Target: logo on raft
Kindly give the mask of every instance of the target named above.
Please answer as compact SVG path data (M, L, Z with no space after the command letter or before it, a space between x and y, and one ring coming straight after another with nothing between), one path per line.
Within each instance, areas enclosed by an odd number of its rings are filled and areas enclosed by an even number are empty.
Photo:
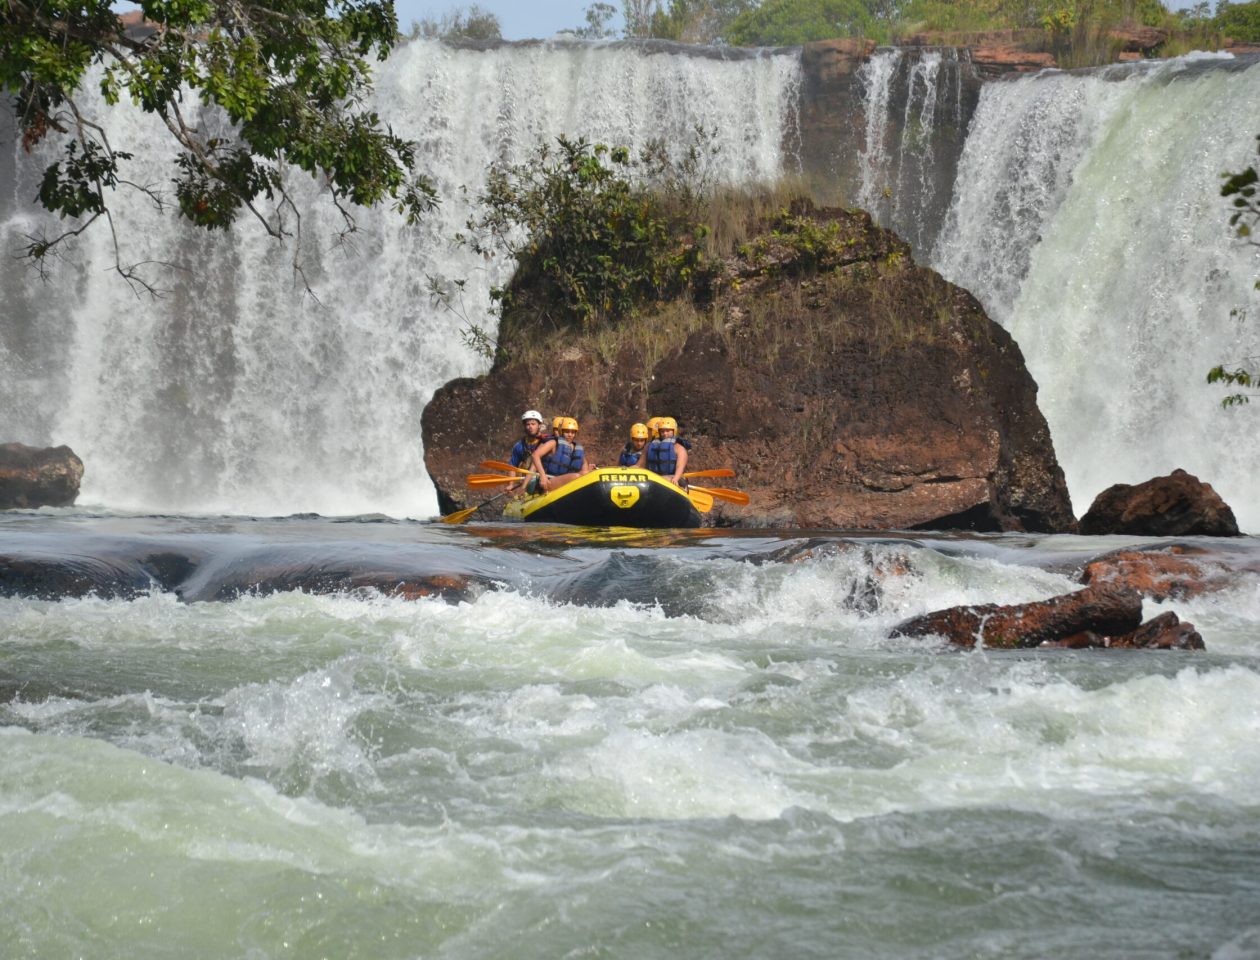
M638 502L640 495L640 489L636 486L631 486L619 485L611 488L609 494L613 504L622 509L628 509Z

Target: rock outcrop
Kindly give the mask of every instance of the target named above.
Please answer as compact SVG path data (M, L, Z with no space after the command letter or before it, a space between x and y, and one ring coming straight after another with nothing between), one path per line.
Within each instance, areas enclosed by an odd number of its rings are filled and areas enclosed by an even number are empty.
M980 643L989 648L1008 649L1037 647L1084 648L1181 649L1204 650L1203 640L1191 624L1181 622L1175 613L1167 612L1143 624L1141 594L1129 587L1116 584L1104 584L1037 602L1015 605L990 604L954 607L916 617L897 625L892 636L915 637L939 637L956 646L971 648Z
M859 211L797 209L726 260L705 304L673 303L611 331L540 338L523 318L509 314L501 323L499 360L485 377L457 380L438 390L422 417L425 458L444 513L476 501L464 488L464 476L486 457L503 458L519 434L518 416L529 407L580 418L583 441L597 464L614 464L629 425L655 414L676 416L692 442L694 467L733 467L753 502L746 508L719 506L710 517L715 523L787 527L1064 531L1074 528L1065 482L1018 346L969 293L914 263L905 244ZM528 290L514 294L516 304L529 303Z
M1230 586L1238 582L1237 574L1206 549L1184 544L1169 544L1149 549L1126 549L1104 555L1088 562L1079 581L1087 586L1109 583L1127 586L1156 601L1185 599Z
M918 637L939 636L958 646L970 647L979 642L991 648L1024 648L1059 642L1078 634L1119 635L1130 633L1141 625L1142 599L1136 591L1124 586L1104 585L1085 589L1043 601L1016 605L991 604L955 607L929 613L903 622L893 629L893 636Z
M1080 533L1088 535L1115 534L1167 537L1196 536L1238 536L1239 530L1233 513L1211 486L1183 470L1177 469L1167 476L1154 478L1138 485L1116 484L1100 493L1080 522Z
M44 506L67 506L73 504L78 494L84 468L83 463L67 445L54 448L37 448L18 443L0 444L0 509L29 509Z

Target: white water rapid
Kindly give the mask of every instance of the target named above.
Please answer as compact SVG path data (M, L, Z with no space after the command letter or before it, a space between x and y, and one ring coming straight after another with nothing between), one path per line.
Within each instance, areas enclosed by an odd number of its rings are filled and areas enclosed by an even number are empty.
M1217 404L1225 392L1204 382L1210 367L1260 353L1260 301L1252 287L1260 272L1260 250L1232 238L1219 188L1221 171L1238 170L1255 160L1254 137L1260 130L1260 64L1194 57L1078 74L1053 73L985 86L961 159L952 206L930 262L949 279L972 290L1021 344L1079 516L1102 489L1117 482L1136 483L1181 466L1212 484L1234 509L1242 530L1260 531L1256 452L1260 447L1260 423L1254 406L1224 412Z
M525 44L478 52L421 40L398 50L377 74L376 104L398 134L421 143L421 166L437 181L442 209L412 229L392 214L359 213L360 231L347 247L336 244L340 216L309 182L296 185L303 198L301 262L318 301L304 293L292 270L293 248L281 248L245 217L227 236L204 236L140 201L117 204L123 262L166 261L173 266L149 272L169 293L161 300L135 295L115 273L108 231L99 223L43 285L10 258L27 235L60 227L32 210L42 164L8 159L17 171L0 204L0 316L0 441L69 444L87 463L80 502L113 508L266 515L308 511L337 515L373 512L426 517L437 510L419 442L420 411L436 388L452 378L478 373L486 364L457 334L465 321L430 302L426 278L468 279L463 305L469 319L484 320L489 287L504 280L502 263L484 263L451 243L491 162L522 162L539 142L563 133L638 148L655 136L685 148L697 122L716 133L715 179L743 183L773 179L786 167L781 145L794 128L800 65L797 56L692 56L620 46ZM101 115L112 142L136 146L134 181L163 186L171 176L164 133L137 111L121 105Z

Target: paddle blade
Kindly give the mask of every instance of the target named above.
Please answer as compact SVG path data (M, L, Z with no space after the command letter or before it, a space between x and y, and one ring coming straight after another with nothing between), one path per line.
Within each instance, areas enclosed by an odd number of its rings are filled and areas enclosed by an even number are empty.
M692 485L689 489L701 491L716 499L744 506L748 505L750 498L748 494L738 491L724 488L700 487Z
M496 470L521 474L531 474L533 471L518 467L513 466L505 462L490 460L480 462L479 466L483 469L492 470Z
M467 480L468 486L476 488L499 486L506 484L511 484L518 483L520 479L519 477L470 476Z
M714 498L706 492L691 486L687 492L689 498L693 506L698 512L703 514L711 511L713 507Z
M734 469L724 468L716 468L714 469L702 470L687 472L683 474L683 478L732 478L736 476Z
M460 510L440 518L441 523L454 524L461 523L465 521L481 508L482 504L478 504L472 507Z

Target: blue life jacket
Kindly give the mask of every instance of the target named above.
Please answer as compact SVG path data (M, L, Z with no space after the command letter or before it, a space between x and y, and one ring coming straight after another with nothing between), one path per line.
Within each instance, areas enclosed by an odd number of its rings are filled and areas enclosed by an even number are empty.
M518 441L512 449L509 459L510 464L517 467L530 464L533 452L541 443L545 442L551 438L540 433L539 437L531 438L527 436Z
M691 451L692 445L690 441L684 438L676 436L675 438L675 442L683 446L684 450Z
M556 448L542 458L543 466L548 475L556 476L580 471L584 462L584 450L580 444L571 444L562 438L556 438Z
M645 449L646 454L645 463L647 469L664 476L672 477L677 467L678 459L675 439L665 440L658 439L650 442Z
M628 442L619 456L619 466L624 467L632 467L638 465L640 459L644 450L635 451Z

